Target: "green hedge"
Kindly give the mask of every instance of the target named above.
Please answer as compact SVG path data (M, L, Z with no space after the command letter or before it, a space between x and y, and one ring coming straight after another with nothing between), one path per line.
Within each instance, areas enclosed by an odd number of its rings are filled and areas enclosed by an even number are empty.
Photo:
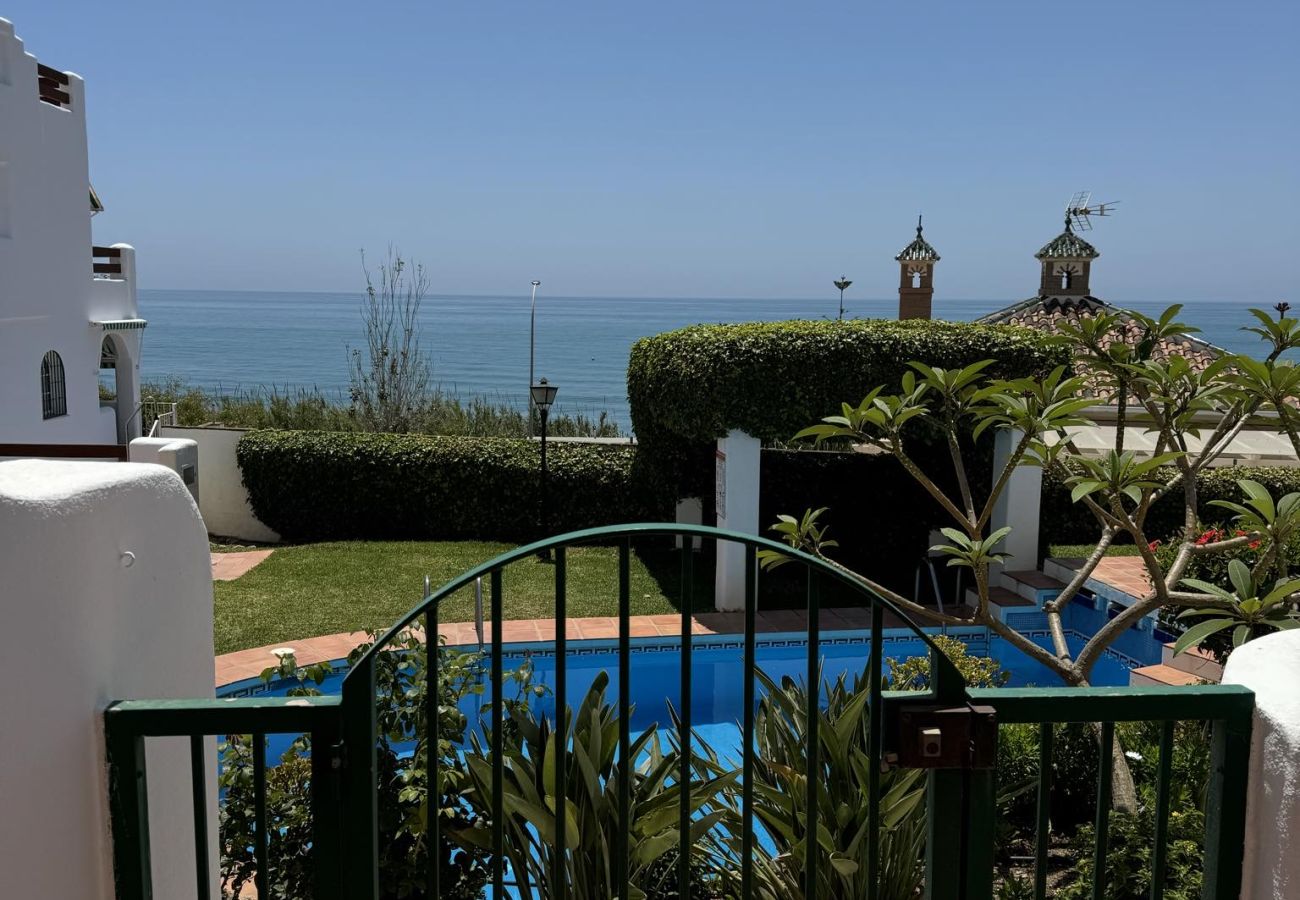
M690 441L710 441L736 428L767 442L788 440L795 432L839 410L842 401L857 402L876 385L894 385L911 360L949 368L991 358L999 362L990 372L1004 376L1034 374L1068 361L1068 354L1036 331L1010 326L988 326L932 320L855 320L846 322L796 321L726 325L698 325L641 339L632 346L628 372L628 392L633 428L643 444L668 435Z
M386 539L476 539L524 541L539 537L540 457L538 444L528 440L289 431L252 431L239 440L237 458L255 515L286 539L298 541L349 538ZM548 444L550 532L636 521L661 520L671 516L671 500L638 476L636 448L624 445Z
M1242 493L1236 482L1245 479L1255 480L1269 489L1275 499L1287 493L1300 491L1300 467L1219 467L1203 472L1198 479L1198 515L1204 524L1220 524L1232 517L1229 511L1209 505L1212 500L1242 501ZM1084 544L1096 541L1100 531L1093 516L1083 505L1070 502L1070 489L1057 475L1045 473L1043 483L1041 514L1041 547L1045 553L1048 544ZM1183 491L1177 489L1162 499L1148 512L1147 533L1154 539L1165 540L1179 532L1183 526ZM1163 470L1162 478L1171 478L1176 471L1171 467Z
M641 339L632 346L628 372L628 395L633 428L643 452L646 475L677 496L712 496L712 442L732 428L745 431L768 443L788 440L797 431L839 410L843 402L856 402L877 385L895 385L912 360L951 368L990 358L998 360L991 374L1010 377L1042 372L1068 361L1068 354L1036 331L1008 326L987 326L931 320L860 320L833 322L825 320L694 326ZM890 508L887 496L878 499L881 508ZM889 485L877 485L888 496Z

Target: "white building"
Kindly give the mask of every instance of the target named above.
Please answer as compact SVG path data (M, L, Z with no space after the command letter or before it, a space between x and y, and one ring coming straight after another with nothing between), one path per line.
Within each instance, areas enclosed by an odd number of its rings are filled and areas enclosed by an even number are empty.
M79 76L42 65L24 49L10 22L0 18L0 443L54 444L85 443L125 443L140 433L138 375L143 321L138 316L133 248L124 244L93 249L90 217L101 208L89 181L84 84ZM117 399L100 399L101 372Z

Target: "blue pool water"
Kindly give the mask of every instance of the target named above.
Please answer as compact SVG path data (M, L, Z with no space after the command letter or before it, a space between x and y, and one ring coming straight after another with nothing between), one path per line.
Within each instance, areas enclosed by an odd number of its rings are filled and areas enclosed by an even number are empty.
M692 648L692 720L701 736L720 752L737 751L744 682L743 646L738 635L696 636ZM667 707L680 708L680 641L673 638L633 639L630 694L635 706L630 724L634 734L656 723L663 727L671 721ZM581 703L596 676L603 671L609 674L608 701L616 702L618 695L617 641L608 640L570 641L566 655L567 703L575 708ZM982 627L948 628L948 634L964 642L973 655L995 658L1010 675L1009 686L1049 686L1061 683L1053 673ZM1094 685L1128 685L1130 669L1158 661L1163 634L1130 630L1099 662L1093 672ZM843 674L850 680L864 671L869 655L870 631L836 631L823 636L819 648L824 679L832 680ZM758 665L776 681L787 675L802 680L807 668L807 640L803 633L761 635L757 642ZM509 644L504 658L507 670L531 659L535 682L554 689L556 663L553 643ZM1071 649L1077 652L1107 614L1080 602L1071 606L1066 621ZM925 644L908 629L887 629L883 638L885 659L902 659L925 654ZM267 686L254 679L219 688L218 696L258 694L282 695L292 686L284 681ZM486 677L484 693L467 695L461 705L470 722L478 722L481 708L492 701ZM336 670L319 688L326 694L339 693L346 671L337 663ZM1046 630L1035 631L1028 620L1017 625L1043 647L1050 646ZM275 759L287 744L290 736L268 737L268 755ZM536 701L539 714L554 715L554 696Z

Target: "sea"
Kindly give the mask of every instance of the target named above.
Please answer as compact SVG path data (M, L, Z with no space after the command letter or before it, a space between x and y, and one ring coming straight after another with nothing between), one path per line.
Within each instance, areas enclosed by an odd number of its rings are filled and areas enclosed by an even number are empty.
M360 295L352 293L144 290L139 295L140 316L148 320L141 365L143 380L176 379L215 392L240 393L272 388L280 390L315 389L331 399L346 401L349 349L364 347ZM556 406L561 413L595 416L603 412L625 431L630 430L625 378L630 347L638 338L693 324L837 317L838 295L817 299L714 299L626 297L557 297L537 295L534 373L559 387ZM421 345L431 361L436 382L444 392L465 399L475 396L523 409L529 383L530 299L527 293L517 296L426 296L421 309ZM1187 304L1180 318L1202 330L1201 337L1230 351L1257 354L1261 342L1240 329L1253 321L1244 302L1210 301ZM934 317L966 322L1010 304L1011 300L935 300ZM858 300L846 299L845 318L891 318L897 315L897 299ZM1146 314L1159 314L1165 303L1125 304Z

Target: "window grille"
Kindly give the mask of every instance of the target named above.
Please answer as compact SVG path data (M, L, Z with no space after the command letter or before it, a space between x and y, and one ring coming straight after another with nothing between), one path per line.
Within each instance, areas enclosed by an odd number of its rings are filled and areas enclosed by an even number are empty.
M64 367L58 352L51 350L44 355L41 366L41 387L43 418L47 419L67 415L66 384Z

